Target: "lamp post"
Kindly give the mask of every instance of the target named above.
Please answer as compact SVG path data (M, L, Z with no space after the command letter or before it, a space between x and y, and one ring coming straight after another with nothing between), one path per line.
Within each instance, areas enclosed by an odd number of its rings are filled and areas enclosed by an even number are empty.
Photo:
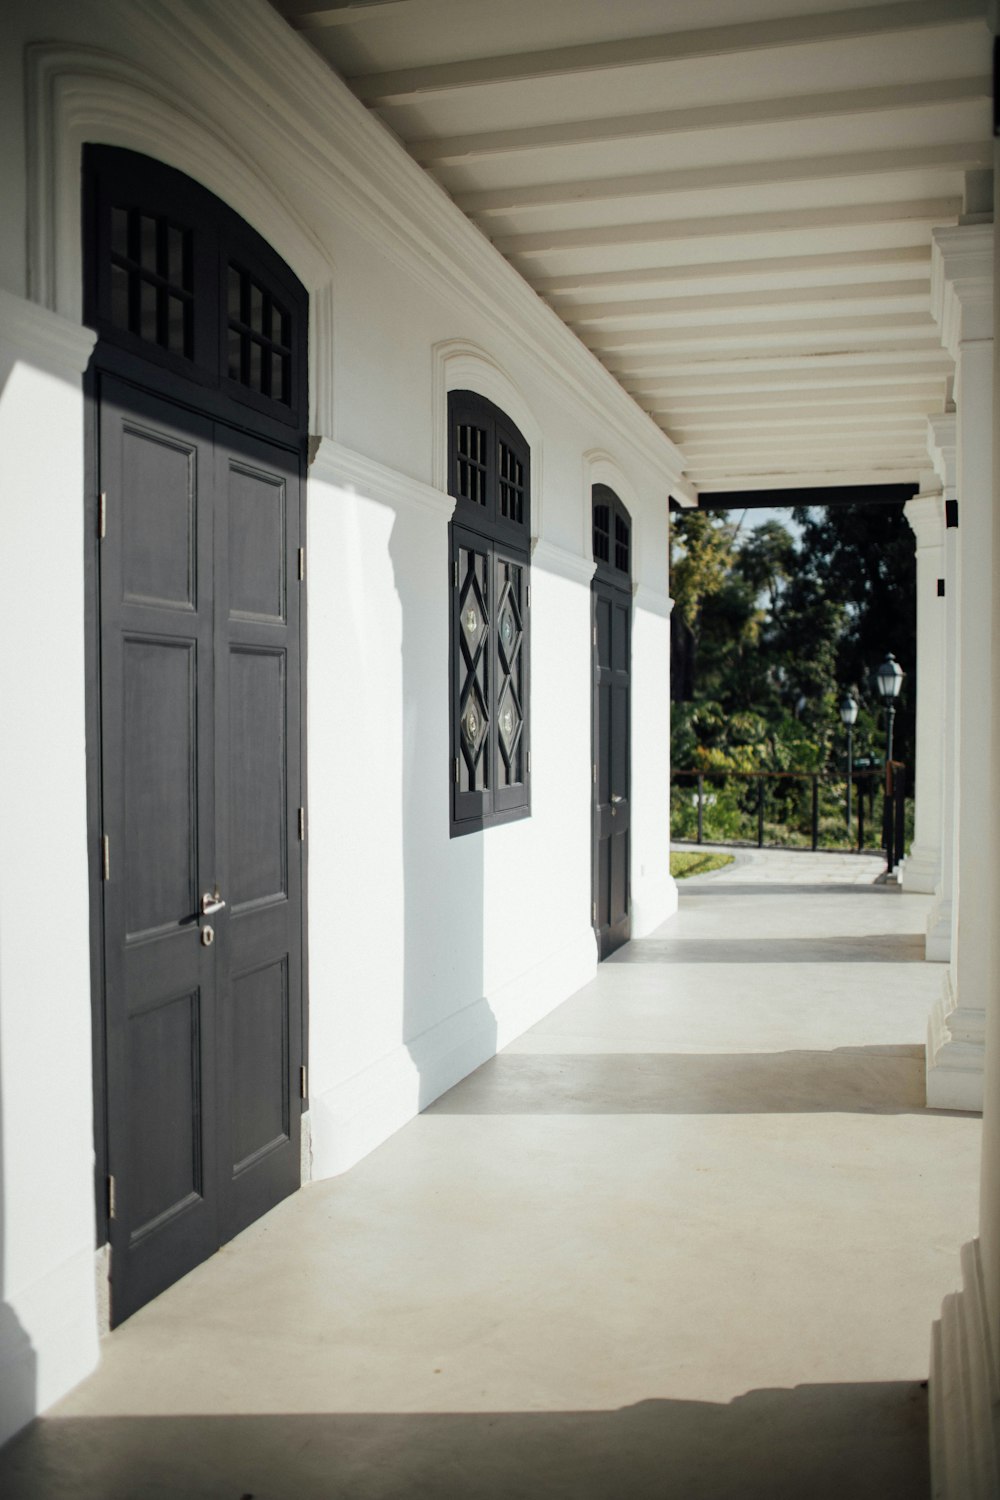
M887 740L886 761L887 765L892 759L893 745L893 727L895 711L895 701L899 694L904 674L891 651L876 671L876 685L886 710L887 720Z
M848 692L840 703L840 716L846 731L847 741L847 778L846 801L846 825L850 832L852 821L853 748L853 728L858 716L858 704L852 694Z

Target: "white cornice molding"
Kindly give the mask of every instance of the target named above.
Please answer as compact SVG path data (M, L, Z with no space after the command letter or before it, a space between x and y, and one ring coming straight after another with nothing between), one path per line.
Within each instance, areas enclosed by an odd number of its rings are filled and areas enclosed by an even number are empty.
M945 522L944 494L925 494L911 498L904 506L904 515L915 536L917 550L941 548L944 542Z
M414 508L434 517L445 525L450 519L456 503L453 497L423 482L389 467L331 439L325 438L319 442L310 464L308 478L396 509Z
M574 552L542 539L535 539L532 544L531 563L533 567L568 580L589 586L592 580L596 566L593 559Z
M674 606L674 600L668 595L643 583L634 583L633 588L634 608L668 619Z
M671 483L684 486L682 453L428 174L412 160L396 137L353 95L347 86L264 0L242 0L236 17L231 0L128 0L129 27L134 34L137 19L147 22L146 55L170 58L191 95L211 108L238 141L259 142L263 124L269 153L282 156L284 180L299 181L306 195L317 195L414 277L452 306L488 311L502 333L539 361L558 393L581 402L622 437L628 446Z
M935 473L947 490L954 491L957 484L957 424L955 412L930 415L927 419L927 448L933 462Z
M0 344L7 351L53 373L78 379L86 369L96 340L96 334L91 330L33 302L0 289Z
M960 345L969 341L993 339L993 282L994 228L992 223L944 227L933 230L931 273L931 312L940 329L943 346L956 362Z

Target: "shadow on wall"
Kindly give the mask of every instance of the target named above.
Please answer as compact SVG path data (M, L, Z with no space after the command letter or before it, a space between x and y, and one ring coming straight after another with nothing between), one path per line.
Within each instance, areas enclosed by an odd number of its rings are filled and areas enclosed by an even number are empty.
M566 1500L830 1500L914 1500L929 1493L927 1393L917 1381L812 1385L753 1391L727 1404L652 1399L615 1411L382 1413L46 1419L35 1425L0 1457L0 1486L7 1500L171 1500L332 1500Z
M510 1051L502 1053L459 1084L433 1106L433 1112L461 1115L632 1114L682 1115L803 1114L830 1112L892 1114L925 1113L925 1049L918 1045L842 1047L831 1051L791 1051L768 1054L722 1054L714 1055L647 1053L545 1055Z
M30 1339L15 1313L6 1300L7 1292L5 1249L7 1234L7 1193L4 1154L2 1096L0 1094L0 1298L0 1373L0 1444L31 1420L37 1410L37 1357ZM0 1080L2 1080L2 1051L0 1051Z
M404 509L393 526L389 546L402 622L403 777L401 790L404 902L404 972L403 1039L419 1075L419 1105L422 1109L497 1051L497 1020L485 997L484 906L485 900L484 835L480 832L450 840L450 747L447 708L442 714L449 674L448 615L450 600L446 531L442 525L428 526L426 518Z

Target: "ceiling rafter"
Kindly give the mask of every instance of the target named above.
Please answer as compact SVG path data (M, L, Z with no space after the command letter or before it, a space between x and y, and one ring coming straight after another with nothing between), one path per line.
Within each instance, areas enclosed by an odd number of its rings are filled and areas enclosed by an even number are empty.
M552 302L553 307L565 321L578 328L594 323L622 319L680 316L705 312L735 313L766 308L783 309L789 306L851 302L907 300L921 301L925 309L929 302L930 279L924 278L891 282L883 281L868 283L836 283L817 286L759 290L754 292L718 293L647 299L625 299L601 303L571 302Z
M414 0L326 0L326 4L314 0L284 0L282 8L285 17L295 29L304 31L355 24L413 7Z
M516 53L461 59L348 77L349 86L368 105L402 102L428 92L439 92L492 84L507 84L564 75L682 61L909 32L983 20L985 0L896 0L889 4L623 38Z
M732 323L679 328L675 325L614 331L608 330L588 335L587 346L599 353L611 350L639 348L657 345L669 350L702 343L723 342L730 347L739 348L744 340L757 341L764 338L792 341L806 339L816 349L814 335L836 336L839 331L843 340L865 339L891 331L894 336L924 340L937 326L929 313L881 313L864 316L807 318L751 324Z
M497 247L514 258L542 254L556 250L582 250L620 246L664 243L677 240L728 237L801 230L909 222L934 225L952 224L963 210L960 197L935 198L778 210L577 228L559 229L500 235L493 240Z
M883 175L901 175L938 169L961 172L985 168L992 165L992 142L984 141L921 146L684 168L631 175L620 174L610 177L566 180L453 195L458 206L472 218L525 209L537 210L571 204L597 203L617 199L668 196L675 193L715 191Z
M532 277L532 285L542 294L579 291L618 286L642 286L707 280L773 276L777 278L800 274L817 276L827 272L909 265L930 265L930 245L899 246L748 259L666 265L632 269L626 267L597 272L573 271Z
M578 119L567 122L417 139L407 142L408 151L421 165L428 166L498 155L628 141L644 138L767 125L836 117L938 108L947 105L990 100L992 89L990 76L983 75L799 95L776 99L755 99L615 116Z

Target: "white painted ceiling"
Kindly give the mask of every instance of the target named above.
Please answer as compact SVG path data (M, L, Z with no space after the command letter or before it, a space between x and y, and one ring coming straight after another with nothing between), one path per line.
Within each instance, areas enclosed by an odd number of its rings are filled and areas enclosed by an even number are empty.
M689 478L703 491L915 481L927 469L926 416L946 409L953 370L930 314L931 231L980 206L976 196L992 164L990 55L985 0L799 0L338 0L272 0L275 5L375 112L683 451Z

